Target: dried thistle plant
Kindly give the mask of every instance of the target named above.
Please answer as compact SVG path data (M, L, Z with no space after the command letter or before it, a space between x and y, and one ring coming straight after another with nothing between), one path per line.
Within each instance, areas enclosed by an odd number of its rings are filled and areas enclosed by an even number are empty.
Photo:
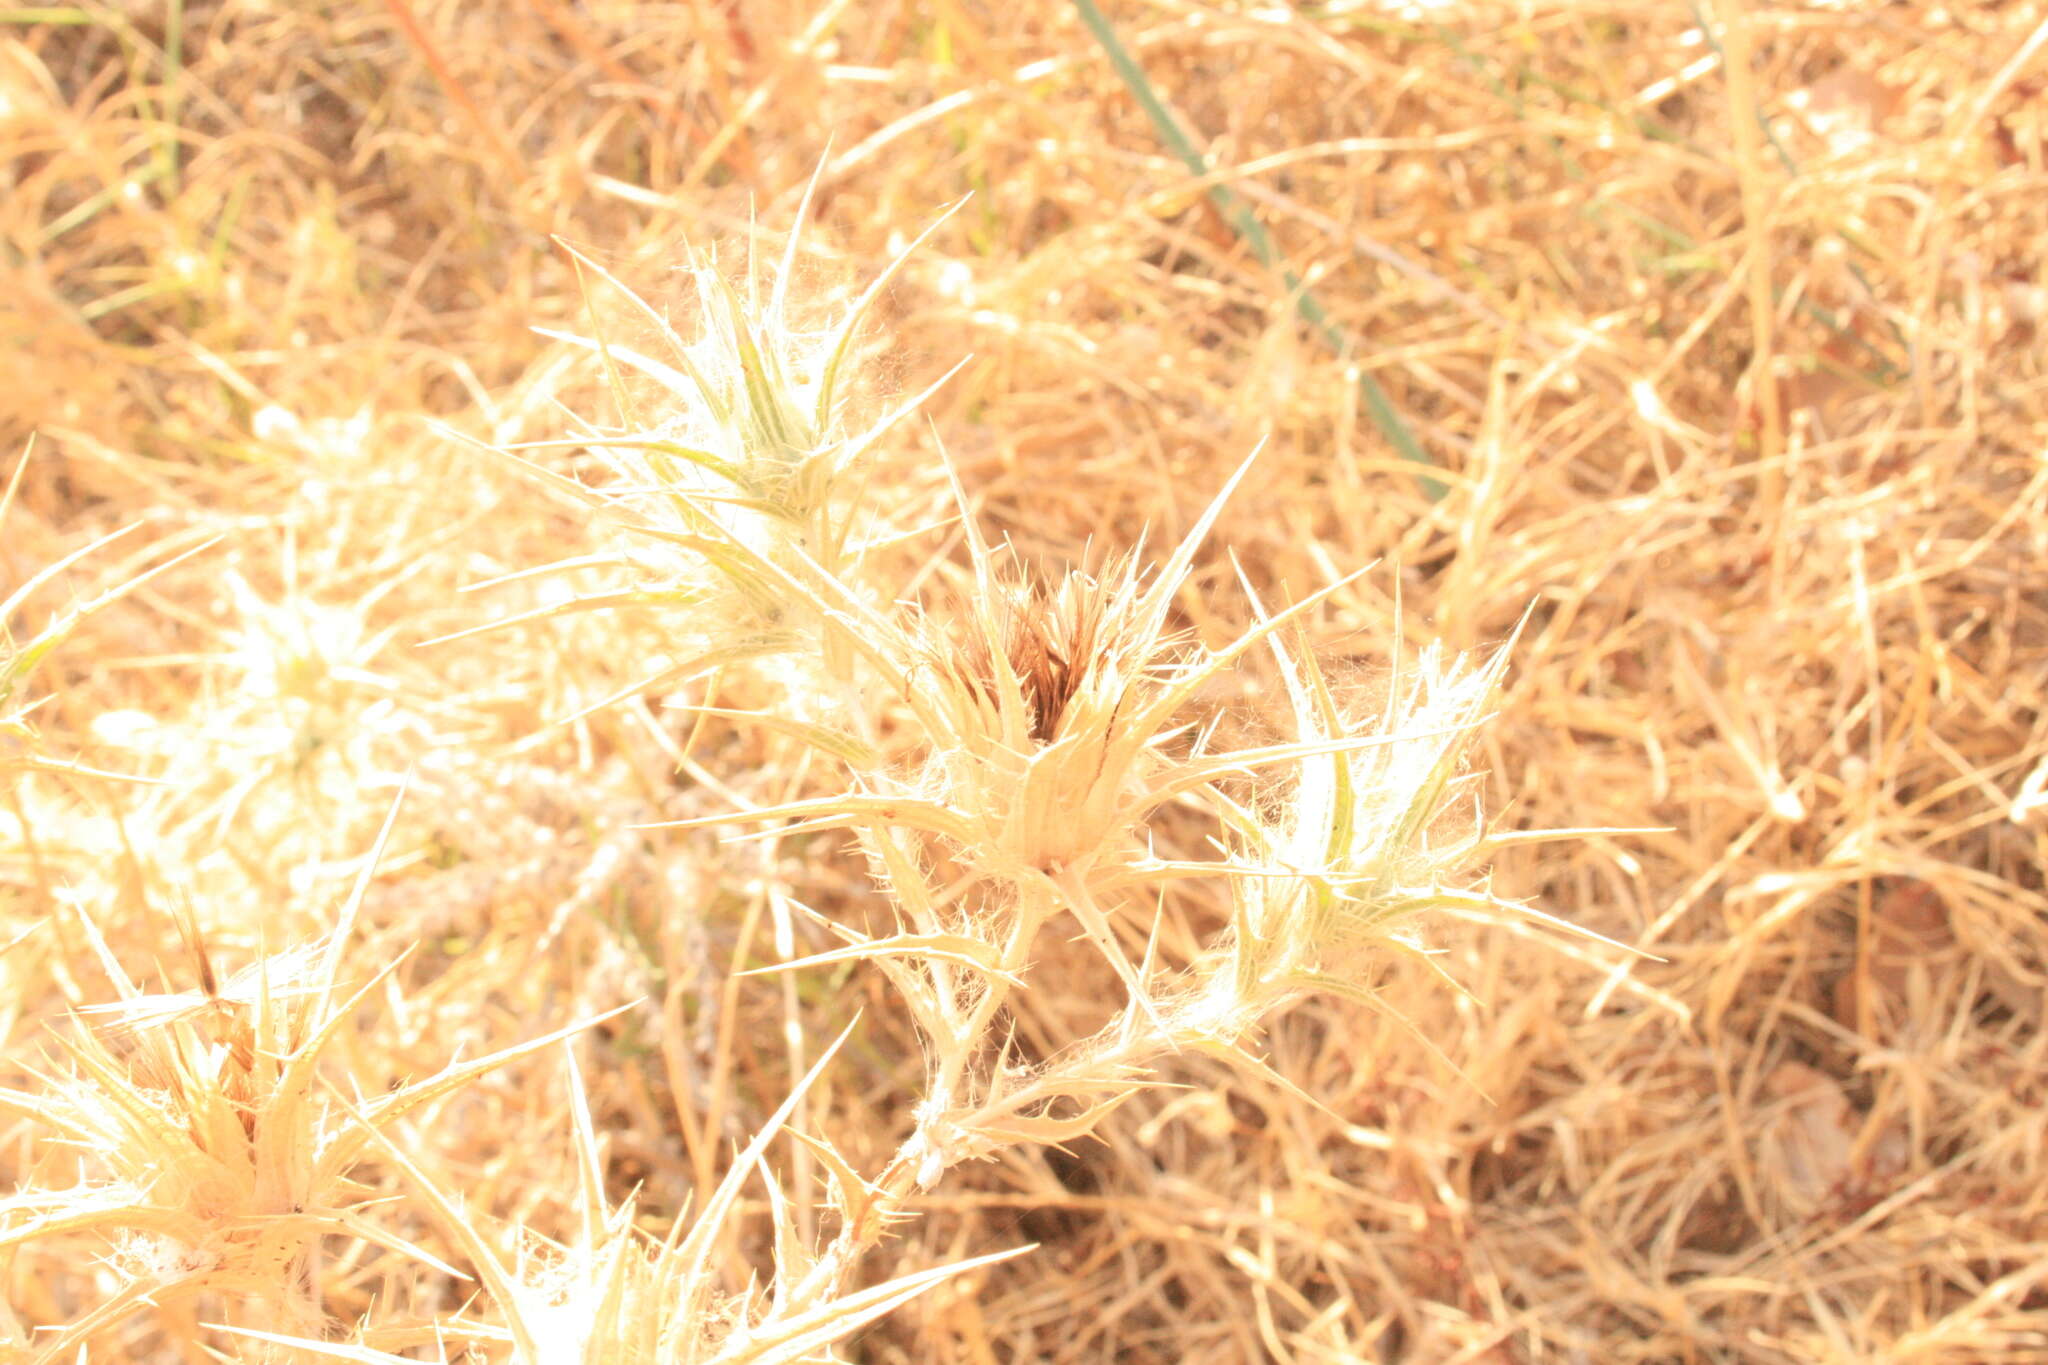
M837 823L855 830L903 925L897 936L867 941L829 924L849 945L787 966L865 957L894 981L930 1047L929 1079L916 1130L880 1176L860 1222L847 1224L811 1282L816 1293L840 1282L914 1190L931 1188L946 1168L1018 1144L1070 1143L1153 1082L1156 1063L1177 1051L1202 1051L1257 1066L1242 1043L1275 1008L1318 990L1372 1003L1366 983L1397 929L1431 907L1495 903L1461 881L1485 849L1479 832L1433 844L1460 790L1462 753L1499 683L1506 651L1477 669L1433 652L1395 686L1386 712L1363 719L1342 713L1308 652L1283 645L1277 616L1217 652L1177 648L1135 605L1146 602L1126 569L1105 596L1100 582L1075 575L1046 596L997 598L1026 621L988 614L946 697L926 768L897 787L888 771L863 773L864 791L751 813L750 819L801 818L796 830ZM1018 1062L999 1047L1004 1012L1027 990L1040 932L1068 915L1125 982L1127 1001L1106 1028L1037 1065ZM1224 875L1230 890L1232 929L1214 951L1170 980L1129 959L1111 921L1140 915L1149 883ZM1213 754L1204 749L1208 717L1182 717L1197 687L1264 639L1288 678L1298 729L1293 742ZM1222 863L1190 863L1156 856L1150 819L1172 798L1209 812L1231 836ZM1151 590L1186 568L1192 537ZM1253 787L1249 803L1226 795L1225 781ZM1087 656L1069 651L1078 639L1096 646Z
M521 578L569 569L626 570L634 580L447 637L575 612L631 605L685 607L675 663L633 684L633 692L742 661L774 656L821 661L828 691L845 684L851 664L844 642L806 610L806 594L789 592L788 579L845 581L867 549L858 494L877 443L945 379L862 427L847 421L852 359L869 312L916 248L951 215L941 215L826 328L808 331L794 317L790 290L815 180L797 213L782 264L764 298L760 271L750 255L742 287L711 261L693 257L690 273L700 310L698 333L691 339L586 254L562 242L583 277L603 282L630 302L663 344L665 359L598 336L541 329L543 334L599 356L624 426L616 431L588 424L575 438L485 450L511 458L523 473L628 534L618 551L521 572ZM565 448L587 452L607 481L593 489L534 463L526 453ZM659 391L659 415L645 414L626 372L654 381Z
M762 1160L803 1096L840 1049L842 1034L758 1130L701 1209L664 1239L652 1238L638 1228L632 1198L614 1207L606 1197L602 1156L574 1055L568 1053L568 1096L577 1160L576 1240L565 1247L517 1229L509 1262L485 1237L474 1214L442 1190L365 1114L359 1124L420 1194L444 1234L469 1257L506 1325L443 1323L440 1337L509 1344L516 1365L784 1365L818 1358L831 1343L954 1276L1015 1256L1019 1248L916 1272L814 1303L794 1293L811 1264L796 1230L788 1197ZM758 1174L768 1193L777 1251L772 1285L735 1296L720 1291L719 1238L748 1182ZM297 1349L312 1357L401 1364L409 1359L369 1345L373 1331L348 1344L227 1325L232 1334Z
M180 922L200 983L198 990L156 996L139 991L87 918L79 917L118 998L79 1013L107 1021L64 1040L65 1071L42 1079L39 1093L0 1089L0 1110L57 1134L85 1162L85 1178L67 1188L28 1188L0 1202L0 1250L48 1238L91 1238L110 1249L120 1288L42 1343L32 1359L51 1362L136 1309L215 1293L250 1301L253 1320L303 1333L324 1328L318 1264L322 1239L342 1234L414 1255L423 1254L363 1216L371 1192L352 1176L377 1134L401 1117L501 1066L589 1025L584 1023L443 1070L354 1107L330 1091L320 1072L325 1052L397 962L343 997L340 980L343 954L370 878L391 833L389 818L334 930L324 942L264 958L222 981L188 914Z
M122 914L136 883L189 885L222 967L383 813L379 776L423 748L455 760L422 796L489 846L418 842L361 916L452 968L393 1011L364 1006L321 1065L353 1097L424 1061L421 1027L477 1056L518 1039L524 1012L667 980L657 1075L641 1020L580 1048L612 1184L644 1174L649 1258L685 1185L702 1200L861 993L868 1019L770 1151L807 1252L839 1229L814 1196L824 1133L874 1182L930 1082L880 957L748 980L724 972L849 945L782 909L799 896L872 938L921 990L946 968L964 1021L1013 908L1001 883L965 878L947 837L895 828L901 924L854 836L765 837L747 864L628 824L844 794L943 796L923 729L872 659L823 688L818 613L763 569L765 618L702 556L621 525L686 530L648 451L525 454L618 502L533 518L413 429L463 398L510 431L623 339L683 378L682 395L612 354L636 413L574 402L598 442L647 435L718 453L676 410L695 386L659 335L585 319L537 230L635 255L778 208L833 135L818 198L850 257L879 249L935 184L979 187L903 292L919 344L979 353L941 422L987 526L1014 524L1023 554L1186 521L1185 478L1258 429L1280 434L1253 510L1233 503L1173 613L1212 647L1247 609L1214 571L1227 545L1278 606L1397 545L1412 615L1459 641L1497 639L1528 600L1547 604L1516 660L1500 778L1453 777L1413 859L1379 785L1431 764L1434 741L1308 755L1171 799L1140 826L1189 880L1090 885L1154 1006L1099 1038L1128 991L1057 908L963 1069L955 1125L1066 1122L1149 1075L1198 1085L1137 1098L1059 1160L1021 1136L1000 1170L952 1172L851 1283L1004 1245L1019 1214L1058 1249L952 1286L842 1354L913 1359L1899 1359L2040 1364L2048 1146L2040 1141L2048 816L2048 492L2040 5L1953 6L1647 7L1560 23L1516 5L1125 8L1089 61L1068 5L941 6L877 24L843 3L808 5L11 6L0 48L8 345L0 348L0 430L46 434L0 536L0 598L102 531L147 521L34 589L5 622L23 654L71 609L168 555L181 517L233 529L232 567L272 606L299 562L323 603L407 571L373 618L402 642L499 614L460 585L597 549L603 563L518 589L520 608L612 592L641 608L374 662L390 703L317 687L285 703L337 743L226 818L267 732L262 670L236 671L211 554L103 611L13 676L0 755L0 947L1 1084L40 1094L53 1001L111 998L64 905L85 903L144 990L194 984L166 914ZM502 1146L486 1164L417 1160L519 1274L586 1246L556 1192L555 1087L504 1077L450 1108L434 1141ZM960 566L906 565L931 490L905 425L829 497L848 552L799 547L912 637L965 652L975 634ZM323 1276L335 1341L421 1359L510 1357L495 1293L337 1238ZM1668 835L1494 859L1510 884L1659 950L1663 964L1528 951L1529 924L1450 939L1496 848L1502 789L1519 824L1675 824ZM1431 708L1423 650L1367 680L1323 652L1388 653L1390 571L1275 638L1329 673L1325 744ZM86 1236L15 1254L0 1315L1 1360L118 1283ZM808 494L665 457L698 509L810 579L786 529L736 500ZM82 1346L133 1365L311 1358L151 1322L146 1310ZM1265 646L1204 752L1303 736ZM693 659L674 699L764 712L674 735L645 698L557 729L546 722ZM775 1267L767 1195L752 1180L717 1253L729 1295ZM1163 1026L1268 1054L1285 1085L1143 1056ZM0 1116L0 1182L73 1180L65 1135ZM524 766L582 786L548 841L486 802ZM473 1275L412 1182L369 1147L394 1227ZM1443 460L1435 504L1385 445L1370 375ZM1312 988L1406 1012L1414 1026L1320 1002L1266 1047L1252 1018ZM1408 937L1498 1009L1371 966ZM1218 234L1205 195L1252 207L1280 254L1262 266ZM1197 756L1205 688L1136 777ZM1318 303L1359 345L1331 364L1300 317ZM665 879L627 887L585 854L616 846ZM1378 71L1401 73L1396 101L1330 99ZM543 321L594 343L536 347L507 321ZM1062 592L1058 568L1003 584L1039 604ZM554 1239L520 1259L492 1214ZM82 775L85 765L171 780L149 790ZM796 279L786 316L831 322ZM1473 1073L1469 1088L1431 1068L1432 1044ZM1046 707L1017 754L1058 736Z
M828 1144L803 1139L831 1174L840 1227L820 1249L777 1236L777 1309L812 1316L841 1301L858 1266L919 1190L931 1188L949 1167L1016 1145L1072 1142L1152 1082L1163 1056L1198 1049L1256 1065L1244 1041L1274 1009L1315 990L1367 1001L1375 948L1429 907L1491 903L1462 880L1484 849L1476 816L1463 836L1437 841L1460 790L1462 753L1499 683L1506 652L1476 669L1433 652L1394 679L1380 715L1357 715L1319 671L1297 625L1337 584L1256 622L1223 648L1201 648L1175 625L1175 604L1226 502L1255 463L1253 454L1153 573L1133 553L1038 584L1007 568L979 532L956 478L969 561L963 589L930 605L902 604L846 546L858 538L862 507L832 490L866 437L834 442L823 431L848 332L833 342L822 388L756 327L781 320L786 275L763 314L700 274L707 333L690 347L670 335L679 368L623 356L693 406L678 422L722 434L716 452L641 435L583 441L604 451L615 484L596 492L548 474L552 487L670 548L690 552L747 607L732 623L741 648L703 656L727 663L777 650L838 685L840 706L807 714L694 707L807 745L839 766L843 790L672 826L706 826L743 818L778 838L830 828L852 832L898 924L877 938L817 916L842 947L783 963L783 971L860 959L888 975L926 1044L927 1077L914 1131L879 1173L862 1177ZM1034 1065L1009 1055L1005 1021L1029 991L1044 933L1071 924L1113 969L1125 997L1105 1028ZM1164 883L1197 879L1229 888L1230 928L1204 955L1174 972L1127 949L1118 922L1144 936L1145 911ZM1287 742L1217 751L1204 691L1263 643L1286 683L1295 732ZM1161 856L1159 818L1169 804L1205 815L1222 856L1204 860ZM640 591L638 600L712 604L688 576Z

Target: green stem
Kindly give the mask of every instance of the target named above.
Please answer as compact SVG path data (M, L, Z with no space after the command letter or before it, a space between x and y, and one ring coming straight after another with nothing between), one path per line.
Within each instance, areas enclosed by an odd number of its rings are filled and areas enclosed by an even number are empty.
M1115 70L1147 116L1162 142L1199 179L1212 174L1206 158L1158 94L1093 0L1074 0L1075 7ZM1296 312L1340 358L1354 353L1348 339L1281 256L1270 236L1249 208L1226 184L1212 184L1206 192L1224 219L1251 248L1261 264L1280 275L1294 301ZM1359 393L1375 426L1404 458L1425 465L1433 464L1373 377L1362 366L1357 369ZM1431 501L1440 500L1448 490L1444 482L1426 474L1418 476L1418 485Z

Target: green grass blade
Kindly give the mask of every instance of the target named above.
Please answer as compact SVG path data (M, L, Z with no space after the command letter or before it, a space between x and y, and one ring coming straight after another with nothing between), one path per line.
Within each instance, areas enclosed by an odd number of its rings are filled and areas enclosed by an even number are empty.
M1093 0L1073 0L1081 18L1170 151L1199 179L1213 174L1204 155L1156 91ZM1261 223L1240 198L1222 183L1212 185L1206 192L1222 216L1253 251L1263 265L1280 274L1294 300L1297 312L1339 357L1353 354L1354 348L1294 271L1287 266ZM1368 372L1358 368L1358 388L1372 422L1403 457L1420 464L1434 464L1395 409L1390 399ZM1441 500L1448 488L1439 480L1427 474L1418 476L1419 487L1433 501Z

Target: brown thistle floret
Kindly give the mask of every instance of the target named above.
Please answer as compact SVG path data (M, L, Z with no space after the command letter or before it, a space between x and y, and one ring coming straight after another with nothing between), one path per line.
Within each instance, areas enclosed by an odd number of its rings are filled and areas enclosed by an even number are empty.
M992 707L999 709L998 652L1026 701L1030 739L1042 746L1061 738L1063 724L1090 685L1114 673L1135 642L1119 629L1128 625L1129 588L1135 581L1135 564L1125 556L1094 575L1071 573L1050 591L1035 583L1009 583L1003 590L1003 619L999 652L987 637L977 634L956 642L941 642L933 646L934 663Z

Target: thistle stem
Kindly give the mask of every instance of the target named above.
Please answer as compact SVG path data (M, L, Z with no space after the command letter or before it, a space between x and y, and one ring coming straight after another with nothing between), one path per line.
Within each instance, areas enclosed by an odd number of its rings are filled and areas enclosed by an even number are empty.
M994 1111L994 1105L984 1101L973 1107L951 1103L966 1078L968 1063L981 1052L985 1034L1009 998L1012 988L1001 978L992 978L958 1029L944 1055L926 1105L920 1106L918 1127L899 1147L873 1186L863 1218L845 1225L791 1297L794 1312L839 1294L846 1277L876 1243L915 1191L929 1184L924 1175L936 1155L940 1172L973 1154L944 1135L960 1128L958 1118L964 1111L975 1115ZM1051 885L1040 881L1022 882L999 963L1004 973L1015 978L1027 967L1031 946L1055 907Z

